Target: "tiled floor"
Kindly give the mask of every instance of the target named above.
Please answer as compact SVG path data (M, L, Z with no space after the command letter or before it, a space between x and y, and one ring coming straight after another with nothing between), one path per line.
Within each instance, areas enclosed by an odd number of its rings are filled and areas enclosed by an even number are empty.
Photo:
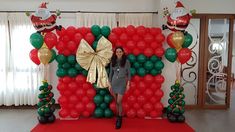
M231 108L228 110L190 110L186 111L185 115L186 117L186 121L190 126L196 130L196 132L234 132L235 130L235 101L232 101ZM38 123L37 120L37 113L36 109L0 109L0 132L28 132ZM235 99L235 92L233 92L233 98L231 99Z

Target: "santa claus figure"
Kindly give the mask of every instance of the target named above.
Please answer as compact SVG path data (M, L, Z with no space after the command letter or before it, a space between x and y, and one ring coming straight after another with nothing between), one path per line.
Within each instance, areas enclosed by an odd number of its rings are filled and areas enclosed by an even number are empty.
M184 31L187 27L190 22L191 17L192 17L190 13L186 10L181 2L177 1L176 6L176 7L173 12L169 15L167 17L167 23L166 27L171 30L174 31Z
M51 14L49 10L48 10L46 6L49 3L43 2L35 12L35 13L30 16L31 20L33 24L33 25L38 32L47 32L55 29L56 25L56 20L58 15L59 17L60 13L56 14Z

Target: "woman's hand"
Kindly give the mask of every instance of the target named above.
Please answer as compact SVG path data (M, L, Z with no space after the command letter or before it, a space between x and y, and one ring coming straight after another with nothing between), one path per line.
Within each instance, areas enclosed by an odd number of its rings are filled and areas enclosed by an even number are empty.
M110 93L112 92L111 87L111 85L108 81L108 89Z
M126 90L127 92L130 88L130 83L128 82L126 86Z

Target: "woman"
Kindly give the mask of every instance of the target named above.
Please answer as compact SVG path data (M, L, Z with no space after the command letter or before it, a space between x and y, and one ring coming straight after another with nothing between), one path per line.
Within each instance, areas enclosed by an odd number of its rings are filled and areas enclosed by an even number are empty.
M123 95L130 87L130 81L131 77L130 70L130 62L128 61L126 56L122 47L117 47L115 50L113 55L111 59L110 69L109 80L109 88L110 92L114 94L114 98L116 103L117 112L116 129L117 129L121 128L122 122L122 101Z

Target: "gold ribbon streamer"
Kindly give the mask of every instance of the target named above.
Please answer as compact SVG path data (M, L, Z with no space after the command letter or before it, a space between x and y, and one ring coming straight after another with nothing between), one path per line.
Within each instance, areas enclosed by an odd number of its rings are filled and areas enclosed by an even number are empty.
M96 82L96 71L98 72L97 85L98 88L104 88L108 87L108 76L105 69L105 66L109 63L113 53L112 48L112 43L104 37L101 37L98 42L97 47L95 52L88 43L83 39L81 41L76 54L76 59L80 66L87 70L88 70L87 81L88 82L92 83L92 84Z

